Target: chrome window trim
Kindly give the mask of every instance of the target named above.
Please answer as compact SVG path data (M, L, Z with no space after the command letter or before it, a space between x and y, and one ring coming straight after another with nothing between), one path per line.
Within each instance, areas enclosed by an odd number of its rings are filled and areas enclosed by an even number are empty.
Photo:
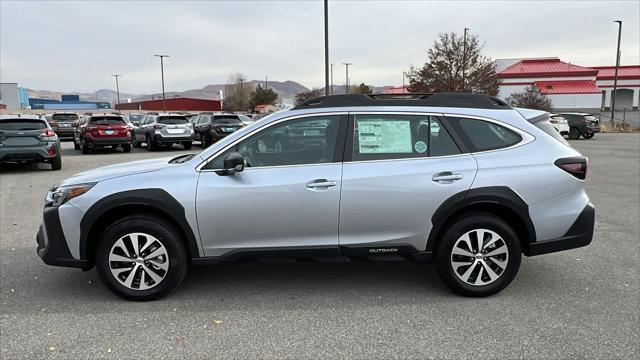
M279 119L258 128L236 140L230 144L219 150L207 158L196 167L196 171L203 172L219 171L223 169L201 169L211 161L214 161L216 157L220 155L235 145L258 132L265 130L275 125L283 122L295 120L310 117L342 115L348 115L349 111L342 111L338 112L313 113L298 115L293 115ZM312 164L282 165L280 166L254 167L253 169L282 167L303 166L324 165L334 163L333 161L328 163ZM244 169L248 170L249 168Z

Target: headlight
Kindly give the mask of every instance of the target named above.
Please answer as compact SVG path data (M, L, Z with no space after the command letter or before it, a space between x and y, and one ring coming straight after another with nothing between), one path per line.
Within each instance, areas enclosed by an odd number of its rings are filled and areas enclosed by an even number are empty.
M62 186L54 188L47 193L46 199L46 203L50 203L55 207L59 206L63 204L69 200L79 196L89 191L96 183L89 183L87 184L82 184L66 186Z

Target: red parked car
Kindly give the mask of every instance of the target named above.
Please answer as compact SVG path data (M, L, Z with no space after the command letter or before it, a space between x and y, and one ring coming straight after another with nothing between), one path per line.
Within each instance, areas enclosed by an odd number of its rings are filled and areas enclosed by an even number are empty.
M83 154L89 153L92 149L101 148L112 148L121 147L124 152L131 152L131 128L122 116L113 114L107 114L97 115L86 115L79 123L74 132L74 149L81 150Z

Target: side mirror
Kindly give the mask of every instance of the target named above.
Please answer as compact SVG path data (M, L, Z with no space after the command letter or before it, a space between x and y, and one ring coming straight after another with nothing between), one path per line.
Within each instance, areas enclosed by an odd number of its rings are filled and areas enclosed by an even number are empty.
M236 173L236 172L240 172L244 170L244 159L243 155L237 152L232 152L224 159L223 163L224 171L223 169L224 175L232 175Z
M139 127L139 121L133 121L132 124L137 127L138 125Z

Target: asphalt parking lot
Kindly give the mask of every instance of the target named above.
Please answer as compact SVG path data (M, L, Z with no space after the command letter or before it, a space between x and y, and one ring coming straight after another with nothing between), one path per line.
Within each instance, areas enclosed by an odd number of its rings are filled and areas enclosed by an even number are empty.
M0 310L1 354L3 359L80 359L292 358L637 358L640 354L640 225L640 134L598 134L591 140L575 140L571 144L591 159L586 187L597 212L595 238L590 247L524 259L517 278L505 291L486 299L467 299L451 294L440 281L434 266L411 263L288 263L280 264L246 263L194 268L176 292L159 301L146 303L127 302L116 297L101 284L96 272L45 266L35 253L35 233L40 223L43 195L52 184L81 171L107 164L183 153L179 149L150 153L143 148L126 154L120 152L82 155L68 142L63 143L63 171L51 171L47 165L0 168Z

